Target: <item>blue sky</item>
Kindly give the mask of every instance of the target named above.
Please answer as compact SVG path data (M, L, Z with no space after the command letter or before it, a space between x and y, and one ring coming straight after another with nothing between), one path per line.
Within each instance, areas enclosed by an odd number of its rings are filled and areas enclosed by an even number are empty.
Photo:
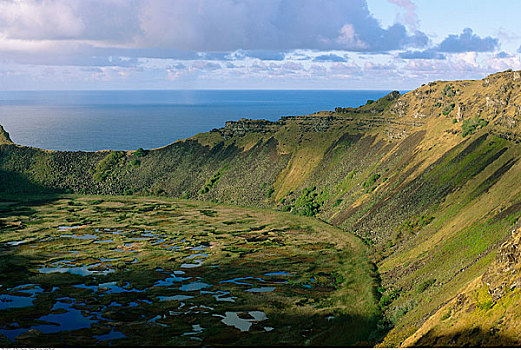
M507 0L223 0L0 0L0 90L79 89L411 89L431 80L478 79L493 72L509 69L521 69L520 53L521 37L517 18L521 12L521 1Z

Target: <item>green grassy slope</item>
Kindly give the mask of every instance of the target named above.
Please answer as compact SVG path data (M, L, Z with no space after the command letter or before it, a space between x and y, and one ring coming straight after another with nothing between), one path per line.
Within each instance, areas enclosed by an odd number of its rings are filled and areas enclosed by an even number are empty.
M521 329L521 325L519 321L520 307L520 293L519 289L520 277L520 232L518 228L512 232L512 236L501 246L495 259L489 266L486 272L458 291L457 296L445 305L422 325L423 326L403 343L404 346L456 346L460 347L495 346L519 347L521 343L519 336Z
M480 81L432 82L402 96L394 93L358 109L339 109L306 116L283 118L277 122L243 120L227 123L225 128L194 136L159 149L142 152L49 152L6 144L0 146L0 169L44 190L53 189L94 194L151 194L263 207L270 207L302 215L313 215L357 235L366 242L377 265L382 281L380 305L385 315L380 328L384 346L398 346L465 286L483 273L517 224L521 198L519 165L521 133L521 73L509 71L492 75ZM3 180L0 191L14 191Z

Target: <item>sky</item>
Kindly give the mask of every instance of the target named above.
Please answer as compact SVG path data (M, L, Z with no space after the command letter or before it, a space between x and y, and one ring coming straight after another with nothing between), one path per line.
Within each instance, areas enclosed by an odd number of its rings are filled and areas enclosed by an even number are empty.
M508 69L521 70L521 32L518 18L521 11L521 1L512 0L207 0L0 0L0 90L86 90L119 89L316 89L409 90L433 80L480 79L491 73Z

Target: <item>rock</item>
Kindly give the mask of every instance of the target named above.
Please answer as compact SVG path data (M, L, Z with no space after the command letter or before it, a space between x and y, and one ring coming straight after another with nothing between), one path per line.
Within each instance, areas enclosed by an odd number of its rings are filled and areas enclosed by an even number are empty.
M397 115L401 118L405 116L407 113L408 108L408 104L406 101L402 100L397 100L391 107L390 112L395 115Z
M518 124L519 120L516 117L507 115L508 114L505 114L501 116L495 121L495 125L496 124L500 125L509 129L511 129L515 128Z
M456 113L456 118L455 118L457 122L461 122L463 120L464 116L463 117L463 112L465 109L465 107L463 103L459 102L457 106Z
M8 132L6 131L5 130L1 124L0 127L0 144L13 144L12 140L11 140Z
M228 139L234 137L240 137L244 136L249 133L267 133L272 131L276 131L279 126L285 124L285 123L281 121L273 122L265 120L254 120L242 118L238 121L227 121L224 128L218 130L225 139Z

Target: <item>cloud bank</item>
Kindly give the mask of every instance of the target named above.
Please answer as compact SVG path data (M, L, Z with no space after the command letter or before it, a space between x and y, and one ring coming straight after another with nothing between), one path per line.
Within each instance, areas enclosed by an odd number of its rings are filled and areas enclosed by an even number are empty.
M137 86L165 87L190 85L198 88L231 82L256 87L258 82L276 82L300 87L299 82L309 82L310 86L350 82L359 89L364 82L382 83L389 79L404 81L426 80L446 73L448 69L454 72L478 74L489 69L507 66L516 68L520 58L503 47L501 53L498 39L467 27L457 34L445 34L439 39L434 35L429 36L419 29L421 23L414 0L386 0L397 6L395 23L384 26L370 11L367 0L87 0L0 0L0 88L32 87L45 81L52 81L50 88L67 88L67 81L84 81L87 88L93 82L116 88L125 87L127 82Z
M0 3L0 52L31 52L36 55L52 46L69 51L84 49L89 45L100 50L104 48L112 50L120 49L124 53L146 57L169 56L177 59L181 52L231 52L239 50L251 51L262 59L271 50L270 58L280 59L282 52L298 49L325 50L342 50L364 52L379 52L411 47L422 48L429 42L427 36L418 30L410 34L402 24L397 23L384 29L368 10L366 0L259 0L175 0L169 1L149 0L4 0Z

